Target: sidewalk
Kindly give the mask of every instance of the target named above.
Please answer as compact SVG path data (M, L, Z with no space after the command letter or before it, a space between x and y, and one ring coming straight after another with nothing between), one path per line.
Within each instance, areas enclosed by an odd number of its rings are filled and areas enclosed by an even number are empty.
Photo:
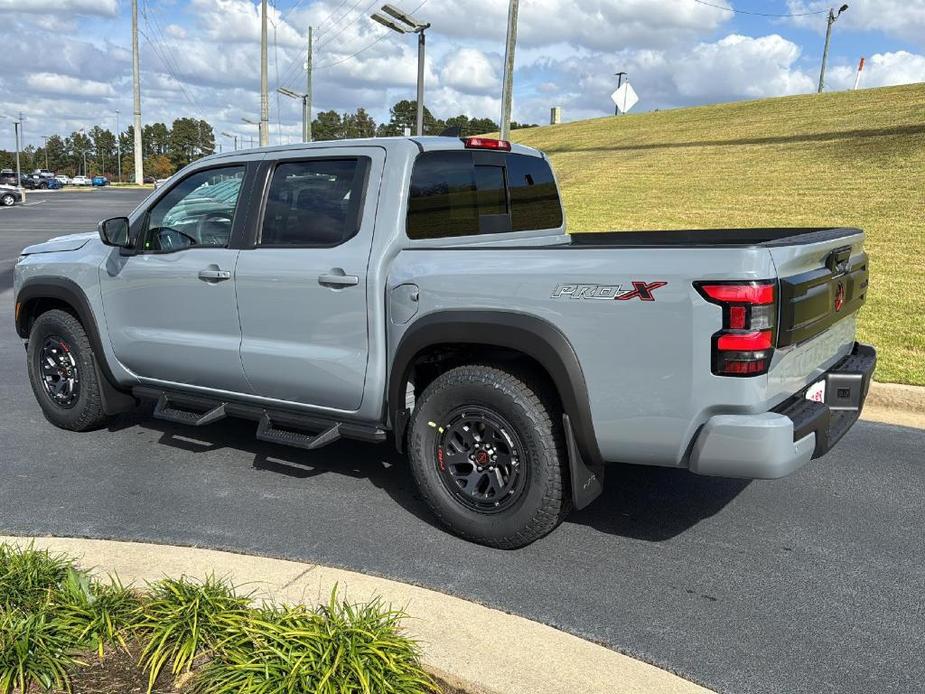
M423 646L425 664L437 675L476 694L701 694L709 691L656 667L541 624L431 590L340 569L201 549L139 543L62 538L21 538L0 536L0 543L26 544L33 540L35 547L78 557L82 565L100 574L117 574L124 583L140 586L168 575L202 577L211 572L230 577L243 593L255 591L255 597L312 604L326 601L335 585L349 601L363 603L377 596L408 613L405 628Z

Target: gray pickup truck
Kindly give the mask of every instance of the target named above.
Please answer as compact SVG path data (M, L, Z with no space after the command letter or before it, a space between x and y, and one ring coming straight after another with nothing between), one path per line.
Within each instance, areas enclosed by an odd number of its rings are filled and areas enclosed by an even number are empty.
M685 468L702 475L778 479L828 451L859 417L876 361L875 349L855 342L856 317L868 290L868 262L860 229L746 229L568 234L551 165L541 152L497 140L423 137L329 142L221 154L196 161L151 195L129 216L102 221L97 233L60 237L25 249L15 268L16 328L26 344L31 385L46 418L63 429L87 430L146 399L155 401L154 417L200 427L229 416L255 420L257 439L313 450L342 438L393 442L407 457L421 494L440 521L464 538L505 549L522 546L548 533L574 508L583 508L601 492L606 461Z

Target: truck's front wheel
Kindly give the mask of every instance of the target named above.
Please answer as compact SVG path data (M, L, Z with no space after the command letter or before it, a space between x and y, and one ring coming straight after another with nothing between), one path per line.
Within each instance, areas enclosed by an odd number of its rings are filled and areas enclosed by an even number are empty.
M554 405L542 388L508 372L487 366L471 365L450 370L433 381L417 399L409 432L409 455L415 480L427 504L442 523L461 537L490 546L510 549L525 546L554 529L570 509L565 448Z
M30 332L28 350L28 367L31 384L36 398L47 419L57 427L77 431L83 431L100 427L108 419L103 411L100 387L94 366L92 348L82 324L70 313L55 309L41 314L36 320Z

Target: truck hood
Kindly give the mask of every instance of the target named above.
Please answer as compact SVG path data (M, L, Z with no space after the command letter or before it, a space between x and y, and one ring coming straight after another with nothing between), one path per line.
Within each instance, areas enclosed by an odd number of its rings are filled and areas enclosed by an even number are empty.
M77 250L83 247L88 241L97 236L96 232L86 232L56 237L42 243L32 245L24 249L21 253L23 255Z

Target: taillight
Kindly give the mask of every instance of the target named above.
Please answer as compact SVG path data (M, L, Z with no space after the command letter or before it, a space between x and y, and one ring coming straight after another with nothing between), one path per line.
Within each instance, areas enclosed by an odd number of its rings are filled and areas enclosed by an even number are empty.
M467 149L481 149L507 151L511 151L511 145L509 141L477 136L471 137L463 138L463 143Z
M697 282L693 285L707 301L722 307L723 328L712 337L713 356L712 372L717 375L728 376L753 376L765 374L770 367L775 342L777 282L772 280L756 282Z

